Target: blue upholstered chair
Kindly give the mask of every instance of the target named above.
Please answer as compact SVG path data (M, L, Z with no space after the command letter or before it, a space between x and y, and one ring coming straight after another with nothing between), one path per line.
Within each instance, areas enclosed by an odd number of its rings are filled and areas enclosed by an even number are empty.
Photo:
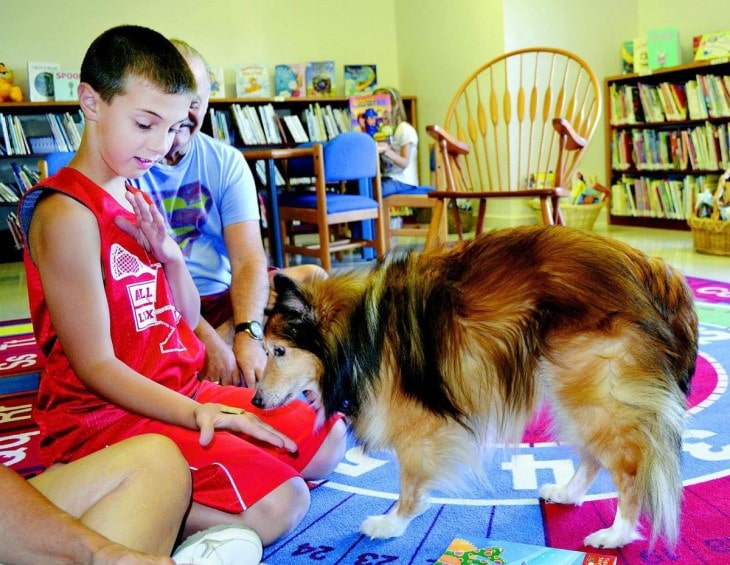
M38 169L41 180L56 173L60 169L68 164L75 154L75 152L56 152L45 155L38 163Z
M278 205L285 266L289 265L289 256L299 254L317 258L326 271L331 271L331 254L361 248L373 248L377 257L382 257L385 252L379 161L376 142L367 134L360 132L346 132L323 144L314 143L305 148L312 152L304 158L292 159L286 168L288 176L310 176L314 178L314 188L287 190L278 196ZM292 227L295 220L315 226L318 236L317 243L311 244L297 243ZM350 224L349 234L344 235L333 227L344 224ZM357 184L357 193L345 191L344 184Z

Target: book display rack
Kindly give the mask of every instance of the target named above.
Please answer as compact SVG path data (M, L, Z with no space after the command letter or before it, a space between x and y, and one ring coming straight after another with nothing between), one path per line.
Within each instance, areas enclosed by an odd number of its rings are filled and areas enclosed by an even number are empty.
M726 59L713 63L695 63L657 70L648 74L632 74L610 77L605 80L606 98L609 102L606 124L607 178L611 188L611 205L609 217L610 224L688 230L687 220L695 206L697 195L707 188L714 189L721 173L730 166L730 62Z

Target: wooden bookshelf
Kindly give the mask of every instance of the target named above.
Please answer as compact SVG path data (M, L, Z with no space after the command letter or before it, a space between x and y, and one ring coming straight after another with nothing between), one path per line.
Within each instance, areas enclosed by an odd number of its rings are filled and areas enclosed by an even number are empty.
M318 105L321 110L328 106L336 110L347 111L349 104L349 97L338 96L334 97L263 98L233 98L211 99L208 107L216 112L223 112L226 118L230 140L233 145L242 149L277 146L287 147L296 145L298 143L290 139L288 143L262 143L257 144L245 143L237 129L232 114L232 106L251 106L257 109L262 106L271 105L275 113L281 116L286 114L299 117L311 141L324 141L324 138L314 139L307 127L303 114L308 110L314 108ZM415 96L402 96L405 108L407 120L417 128L417 100ZM210 111L205 120L203 128L208 134L215 135L211 122Z
M0 151L0 182L16 184L11 166L12 161L26 165L35 170L39 159L49 152L60 150L53 144L51 126L45 121L47 114L63 115L69 113L77 116L79 108L78 102L21 102L17 103L0 103L0 113L4 116L18 116L24 124L28 124L27 136L36 139L38 151L32 150L26 154L6 154ZM273 146L269 143L252 145L243 143L230 116L232 105L248 105L257 108L264 105L271 105L276 113L281 115L286 114L301 116L305 110L317 104L321 107L328 105L341 110L348 109L348 97L336 97L298 98L233 98L211 99L209 107L215 111L227 114L232 144L241 149L259 149ZM21 259L20 251L13 246L11 236L7 224L7 215L17 208L17 203L0 201L0 262L17 261ZM417 102L415 96L404 96L403 100L405 107L408 121L417 127ZM212 135L209 114L204 123L203 130ZM283 147L291 147L298 143L292 141L277 145ZM0 129L0 145L5 143Z
M605 78L605 94L608 105L606 124L606 175L612 191L609 218L610 224L670 229L688 230L687 218L694 205L695 195L705 186L714 191L719 175L730 166L730 62L726 59L712 63L694 63L655 71L647 75L629 74ZM693 84L697 84L698 92L693 90Z

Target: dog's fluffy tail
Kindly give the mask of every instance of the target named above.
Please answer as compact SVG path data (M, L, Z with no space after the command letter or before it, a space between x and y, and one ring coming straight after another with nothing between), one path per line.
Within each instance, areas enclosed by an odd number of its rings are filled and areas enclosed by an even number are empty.
M690 382L695 370L698 347L698 320L694 304L693 294L683 275L678 271L670 267L660 258L651 258L645 263L639 263L645 266L645 271L641 273L644 285L653 300L653 304L666 322L669 332L666 338L669 365L668 370L672 372L682 391L687 395L690 388Z
M685 415L684 404L672 394L670 399L647 420L649 440L643 447L643 456L636 473L636 490L642 498L639 503L651 519L651 541L652 546L661 534L671 548L675 546L679 536L680 511L682 499L681 446Z

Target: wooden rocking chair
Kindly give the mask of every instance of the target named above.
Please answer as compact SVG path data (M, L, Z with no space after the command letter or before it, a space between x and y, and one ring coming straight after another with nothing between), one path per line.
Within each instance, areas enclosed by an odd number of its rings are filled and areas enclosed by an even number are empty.
M529 48L506 53L486 63L473 72L458 89L448 109L443 126L428 126L427 131L436 141L438 148L437 190L428 194L437 200L425 248L439 244L448 209L452 208L459 239L464 238L456 199L473 199L479 203L475 234L483 232L487 200L491 198L539 198L544 224L565 224L558 199L569 195L571 179L595 130L602 109L600 84L594 72L581 58L564 50L552 48Z

